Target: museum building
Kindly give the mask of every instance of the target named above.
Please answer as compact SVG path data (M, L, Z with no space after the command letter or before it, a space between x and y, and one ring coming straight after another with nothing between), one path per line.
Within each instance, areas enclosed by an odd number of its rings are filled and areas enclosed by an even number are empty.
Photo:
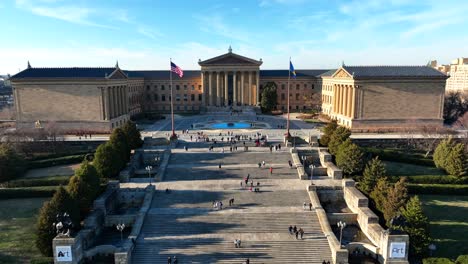
M33 68L28 62L28 67L11 78L14 94L17 117L17 126L33 128L37 123L46 124L52 122L62 129L98 132L110 130L121 125L133 116L143 113L169 113L171 99L170 70L129 71L121 69L118 64L109 68ZM396 130L409 126L441 126L446 75L433 68L425 66L348 66L343 64L338 70L296 70L296 77L290 79L289 94L291 111L301 111L313 109L321 109L323 113L337 119L339 123L356 131L377 130ZM275 83L277 90L277 109L287 112L288 80L289 70L261 70L262 60L256 60L233 53L231 47L227 53L204 61L199 60L200 70L185 70L182 79L173 73L173 83L174 109L175 113L225 111L259 106L263 87L268 83Z

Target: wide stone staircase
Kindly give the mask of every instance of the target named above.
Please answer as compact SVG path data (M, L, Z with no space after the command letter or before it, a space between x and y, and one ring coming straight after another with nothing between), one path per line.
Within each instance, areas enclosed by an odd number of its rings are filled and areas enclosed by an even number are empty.
M252 263L320 263L324 260L330 260L330 251L327 241L320 228L317 217L314 211L296 211L276 213L277 208L267 209L268 213L263 213L261 208L256 208L254 212L245 211L235 212L236 208L195 214L191 210L186 214L181 211L177 213L160 210L153 210L147 217L143 231L144 236L140 238L133 254L133 263L166 263L168 257L178 256L179 263L241 263L249 258ZM294 235L288 233L289 224L304 228L305 233L303 239L296 240ZM242 248L235 248L233 240L237 238L242 240Z

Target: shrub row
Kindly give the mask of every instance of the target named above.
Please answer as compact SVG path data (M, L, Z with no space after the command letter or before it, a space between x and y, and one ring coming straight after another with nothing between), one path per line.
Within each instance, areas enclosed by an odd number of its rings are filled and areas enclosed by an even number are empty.
M1 184L6 188L12 188L27 187L48 186L52 186L67 185L70 179L70 176L58 176L56 177L37 178L25 179L15 180L7 182L5 184Z
M428 166L435 167L433 160L430 158L425 158L420 154L416 153L410 154L399 150L391 149L380 149L368 147L364 147L364 151L370 153L374 156L379 156L379 159L389 161L390 161L415 164L416 165Z
M31 259L30 264L53 264L54 262L54 261L53 257L36 257L38 258Z
M423 264L467 264L468 262L468 255L460 255L456 260L455 262L447 258L427 258L423 259Z
M37 160L29 162L28 168L31 169L43 168L48 167L60 165L65 165L77 163L81 163L85 157L87 155L85 154L81 154L79 155L74 155L55 158L49 159Z
M57 186L43 186L39 187L34 187L14 188L10 188L0 189L0 199L6 199L27 198L48 197L52 197L53 195L56 191L57 190Z
M464 185L460 184L461 185L451 184L417 184L409 183L408 185L408 189L409 193L414 194L429 194L452 195L468 195L468 185Z
M409 183L422 184L468 184L468 177L458 177L447 175L413 175L411 176L389 176L390 181L394 182L398 181L401 177L407 177Z
M78 150L74 151L70 151L69 153L55 153L57 154L51 153L43 155L38 155L31 157L30 157L25 158L29 161L37 161L39 160L54 159L69 156L81 155L85 155L90 152L86 150Z

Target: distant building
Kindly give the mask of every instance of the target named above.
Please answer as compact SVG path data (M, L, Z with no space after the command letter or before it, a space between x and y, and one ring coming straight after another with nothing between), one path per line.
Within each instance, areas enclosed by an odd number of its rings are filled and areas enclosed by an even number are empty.
M431 66L440 71L446 73L449 77L446 84L446 92L459 91L466 94L468 93L468 58L461 57L452 61L450 65L437 65L437 60L431 61Z

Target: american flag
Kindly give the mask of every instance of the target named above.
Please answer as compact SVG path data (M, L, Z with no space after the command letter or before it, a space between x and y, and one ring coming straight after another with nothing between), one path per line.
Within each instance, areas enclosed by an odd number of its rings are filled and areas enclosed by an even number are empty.
M183 70L178 66L172 62L171 63L171 71L175 73L180 77L182 78L183 76Z

